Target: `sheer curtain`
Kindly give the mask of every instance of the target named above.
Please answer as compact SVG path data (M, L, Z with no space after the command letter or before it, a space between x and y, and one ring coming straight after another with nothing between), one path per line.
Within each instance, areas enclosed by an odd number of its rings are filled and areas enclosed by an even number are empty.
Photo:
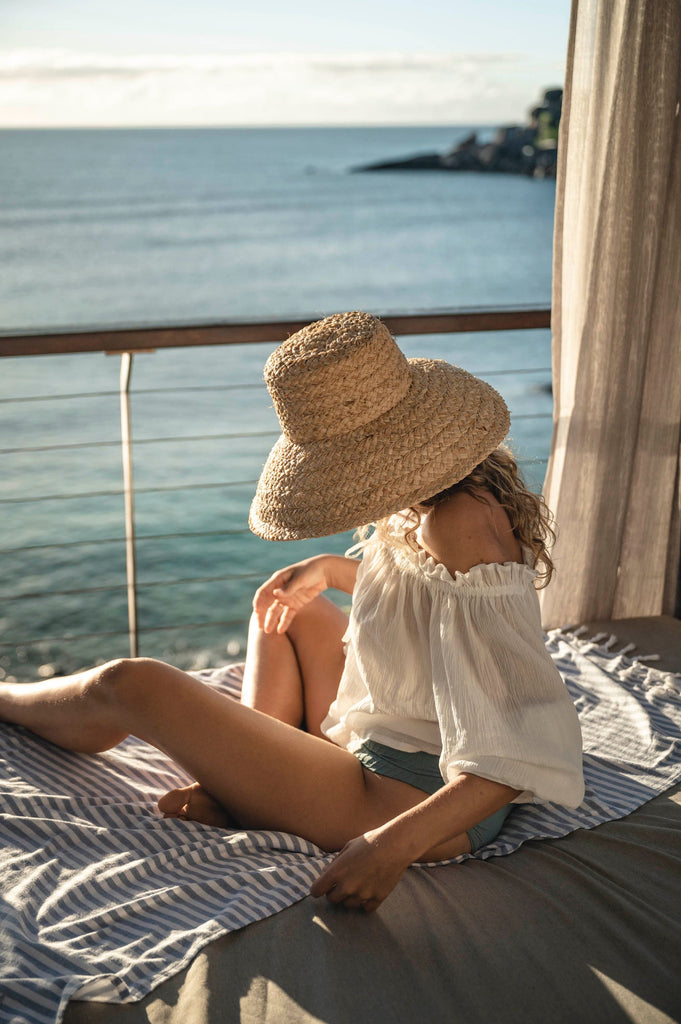
M545 627L573 624L590 619L679 613L681 373L681 9L680 0L573 0L566 85L561 126L554 247L553 323L554 433L545 487L545 498L555 514L559 532L554 554L558 572L548 590L542 592L542 613Z

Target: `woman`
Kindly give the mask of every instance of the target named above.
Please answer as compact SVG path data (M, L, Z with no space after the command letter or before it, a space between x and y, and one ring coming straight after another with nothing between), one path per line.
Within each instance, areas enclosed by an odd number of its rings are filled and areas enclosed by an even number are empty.
M513 801L550 800L576 806L582 800L581 749L577 714L543 644L531 561L552 568L545 548L548 521L541 502L524 489L511 456L498 447L508 430L508 413L501 397L487 384L444 362L406 359L380 321L362 312L330 317L291 336L268 360L264 373L284 431L263 470L251 511L251 528L268 540L322 536L377 522L375 534L363 543L363 559L317 556L277 572L256 594L240 705L173 667L148 659L119 660L60 680L0 686L0 716L70 750L106 751L132 733L167 753L196 779L196 785L167 794L158 804L164 815L189 817L216 825L289 830L338 855L310 889L313 895L369 911L377 908L412 862L457 857L494 838ZM354 595L351 620L321 595L330 586Z

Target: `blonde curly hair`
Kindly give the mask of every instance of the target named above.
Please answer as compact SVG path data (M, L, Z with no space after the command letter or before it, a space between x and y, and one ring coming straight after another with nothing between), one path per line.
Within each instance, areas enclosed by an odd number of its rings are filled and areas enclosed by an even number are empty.
M520 474L515 457L507 446L500 445L466 477L442 491L402 512L403 521L400 525L392 516L373 524L376 534L385 541L399 546L406 544L413 549L417 547L415 535L424 515L432 508L458 493L466 493L484 503L483 491L490 492L508 514L514 535L520 544L531 552L538 572L536 584L538 589L547 586L555 570L548 548L555 542L554 519L542 496L529 491ZM371 527L365 527L357 533L363 540L368 536Z

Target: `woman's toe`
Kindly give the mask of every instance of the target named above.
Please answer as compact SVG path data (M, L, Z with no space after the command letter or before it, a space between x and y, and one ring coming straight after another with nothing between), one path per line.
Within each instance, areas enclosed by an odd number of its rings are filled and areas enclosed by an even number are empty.
M176 817L182 814L185 810L190 799L192 786L181 788L173 789L160 798L158 802L158 808L165 816L172 817Z
M191 820L213 826L224 828L233 827L234 823L224 808L202 788L198 788L192 791L186 807L186 816Z

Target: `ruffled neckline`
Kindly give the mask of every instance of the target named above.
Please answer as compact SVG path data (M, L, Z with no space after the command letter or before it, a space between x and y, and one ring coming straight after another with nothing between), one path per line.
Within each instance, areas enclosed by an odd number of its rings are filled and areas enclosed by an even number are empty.
M526 560L522 563L511 561L503 563L480 563L465 572L457 571L452 575L445 565L437 561L422 548L417 551L407 548L391 548L391 552L396 561L413 572L417 572L424 577L458 587L507 587L514 584L526 586L537 577L538 571L528 563L530 556L528 549L523 549L523 554Z

